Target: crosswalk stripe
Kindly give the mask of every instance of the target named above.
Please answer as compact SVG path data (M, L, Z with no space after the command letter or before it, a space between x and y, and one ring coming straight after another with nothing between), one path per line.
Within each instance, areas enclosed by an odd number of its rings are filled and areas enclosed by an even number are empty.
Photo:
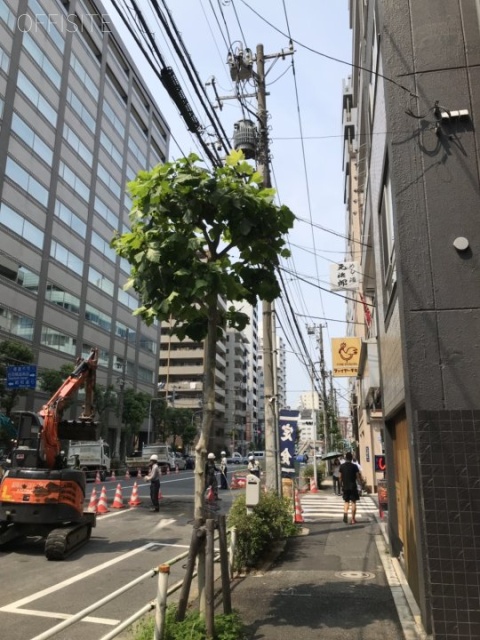
M301 507L305 522L312 522L323 520L337 520L343 516L343 500L338 496L332 495L312 494L308 495L301 495ZM372 519L377 510L375 502L369 497L365 496L357 503L356 516L357 519L367 521Z

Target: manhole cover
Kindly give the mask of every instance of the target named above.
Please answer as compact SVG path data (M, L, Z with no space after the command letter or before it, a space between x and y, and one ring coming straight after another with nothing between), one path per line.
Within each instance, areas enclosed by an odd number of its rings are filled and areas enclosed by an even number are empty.
M357 571L345 571L343 572L336 572L335 575L336 577L341 578L352 580L366 580L374 578L375 574L367 572Z

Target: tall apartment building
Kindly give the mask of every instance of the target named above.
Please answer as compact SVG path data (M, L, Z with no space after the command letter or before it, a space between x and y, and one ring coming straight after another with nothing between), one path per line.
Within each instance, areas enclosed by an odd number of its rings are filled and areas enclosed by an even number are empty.
M159 325L148 328L131 314L137 306L136 296L123 290L130 266L108 246L114 233L128 231L131 202L124 185L140 171L165 161L168 155L169 131L158 107L112 25L101 2L89 0L0 0L0 339L20 340L32 348L39 369L56 369L80 355L87 355L92 345L99 348L98 385L114 385L119 391L131 388L151 394L157 388ZM119 421L112 415L108 434L111 444L119 451ZM26 408L38 409L46 397L37 390L26 398Z
M258 343L257 326L258 322L257 309L245 304L237 305L249 315L250 323L242 332L231 329L227 330L223 338L217 341L215 380L215 414L212 438L210 446L217 452L225 447L231 450L246 451L250 442L254 440L258 422L257 411L257 355ZM186 339L182 341L168 334L168 326L165 325L160 347L160 358L159 379L160 385L159 398L164 394L175 407L194 409L200 413L203 401L204 343Z
M344 124L349 114L351 121L345 132L346 149L345 168L351 247L364 275L363 300L349 308L349 319L363 341L360 373L352 404L359 432L378 420L385 444L390 553L399 559L419 608L424 629L436 640L473 640L480 637L480 550L478 534L480 526L480 452L478 445L480 414L478 365L480 322L480 224L480 180L478 158L479 139L476 117L480 116L478 70L480 43L480 7L478 2L439 3L435 0L350 0L354 71L344 90Z

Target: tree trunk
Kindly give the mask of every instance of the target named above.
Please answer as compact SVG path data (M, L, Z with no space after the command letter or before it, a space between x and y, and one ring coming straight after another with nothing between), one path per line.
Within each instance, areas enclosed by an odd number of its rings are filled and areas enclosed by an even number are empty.
M215 380L217 335L219 316L216 296L215 299L209 301L208 333L205 341L204 358L203 402L202 425L200 435L195 450L196 455L195 474L194 519L194 527L201 527L205 521L205 470L209 443L215 411ZM205 614L205 556L204 547L199 549L198 562L198 590L201 613Z

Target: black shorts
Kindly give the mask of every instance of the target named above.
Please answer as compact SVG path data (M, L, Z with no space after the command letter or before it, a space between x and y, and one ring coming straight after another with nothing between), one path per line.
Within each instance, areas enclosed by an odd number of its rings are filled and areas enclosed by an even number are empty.
M343 500L346 502L355 502L359 500L360 499L357 488L349 490L344 490L343 493Z

